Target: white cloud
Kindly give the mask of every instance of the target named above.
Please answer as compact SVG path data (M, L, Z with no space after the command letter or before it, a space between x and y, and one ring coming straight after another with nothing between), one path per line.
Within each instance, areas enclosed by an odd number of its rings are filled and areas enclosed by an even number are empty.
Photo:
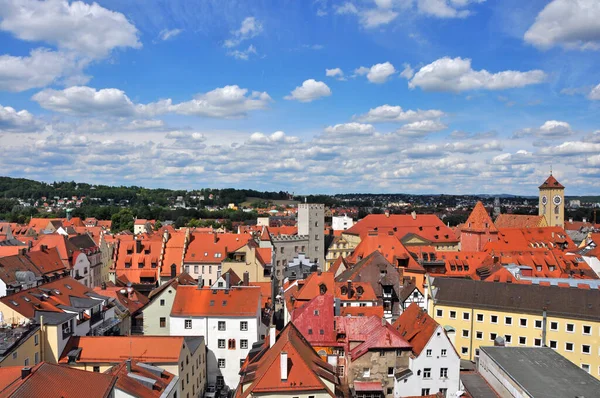
M469 4L469 1L439 0L418 0L417 3L419 12L431 16L439 18L464 18L472 14L467 10L460 10L457 8L463 7ZM473 2L482 2L477 0Z
M160 39L164 41L166 41L175 37L182 33L182 29L163 29L159 34Z
M338 14L358 14L358 10L354 4L349 2L347 2L343 4L343 5L335 7L335 13Z
M403 108L399 106L393 106L385 104L385 105L370 109L366 114L354 117L359 121L372 123L395 122L417 121L419 120L436 119L444 116L446 114L439 110L403 110Z
M0 0L0 29L11 33L21 40L36 42L44 42L56 45L59 49L72 51L93 58L105 58L114 48L140 48L142 44L138 38L138 30L123 14L106 9L96 3L88 4L78 1L70 3L65 0L51 0L47 1L29 0Z
M548 49L557 45L570 49L589 50L596 50L600 49L600 8L600 3L596 0L552 0L538 15L534 23L526 32L524 36L525 41L541 49Z
M303 82L301 86L296 87L288 96L284 97L287 100L297 100L301 102L310 102L314 100L318 99L322 97L330 96L332 93L330 89L325 83L312 79L308 79Z
M90 87L71 87L61 90L46 89L34 95L32 99L38 102L42 107L58 112L77 115L90 115L97 114L122 117L127 116L150 117L166 113L219 118L237 118L246 116L249 111L265 109L272 100L266 92L250 91L235 85L218 88L206 93L199 94L192 100L175 104L169 99L147 104L134 104L122 90L112 88L97 90Z
M228 48L232 48L238 46L242 42L257 36L263 31L263 27L262 23L258 21L255 17L246 17L242 22L240 27L238 30L232 31L232 37L225 41L224 45Z
M276 131L270 135L266 135L260 132L253 133L250 137L249 142L255 144L261 144L284 143L292 144L300 142L298 137L288 136L282 131Z
M363 66L360 67L354 70L354 74L355 76L357 75L362 76L368 74L370 70L371 69Z
M523 87L528 85L541 83L545 80L546 74L540 70L533 70L525 72L513 71L504 71L496 73L491 73L486 70L475 71L471 68L471 59L453 58L444 57L433 62L421 68L409 82L409 88L419 87L425 91L444 91L457 92L482 89L493 90L501 90L510 88Z
M325 133L330 134L334 134L346 136L358 136L371 135L375 132L375 128L370 124L365 124L353 122L348 123L338 124L325 128Z
M341 68L334 68L332 69L326 69L326 76L329 77L333 77L339 80L345 80L344 73Z
M256 48L251 43L246 50L236 50L238 49L227 51L227 55L231 56L237 59L244 60L248 60L250 55L253 54L257 54Z
M518 150L515 154L507 153L498 155L491 159L490 163L496 165L509 165L528 164L533 162L533 153L529 152L525 150Z
M46 49L40 48L31 51L29 55L20 57L8 55L0 55L0 90L17 92L47 86L60 80L71 79L69 80L77 79L77 81L83 83L87 82L88 78L82 74L81 70L87 63L83 61L79 61L71 54L67 54Z
M397 73L393 65L389 62L372 65L370 68L362 66L354 70L354 76L359 76L366 75L368 80L372 83L379 84L385 83L392 74Z
M0 104L0 131L31 131L35 129L40 125L37 120L29 111L25 110L18 111L11 107L5 107Z
M362 25L366 28L373 28L388 24L397 18L399 14L398 12L388 9L375 8L373 9L366 10L361 13L360 21Z
M535 136L541 138L556 138L565 137L573 134L572 128L569 123L563 121L549 120L543 123L543 125L538 128L525 128L514 132L512 138L516 139L521 138L527 138L531 136Z
M544 155L557 156L561 155L564 156L573 156L583 154L595 154L600 153L600 143L593 143L577 141L568 141L556 146L543 148L540 150L540 154Z
M591 100L600 100L600 84L599 84L591 90L588 95L588 98Z
M414 75L414 71L410 65L406 63L405 62L403 71L400 74L400 76L408 80L410 80Z
M447 126L439 121L431 120L421 120L423 121L418 121L407 124L396 130L396 134L403 136L416 137L420 137L428 135L429 133L438 132L447 129Z

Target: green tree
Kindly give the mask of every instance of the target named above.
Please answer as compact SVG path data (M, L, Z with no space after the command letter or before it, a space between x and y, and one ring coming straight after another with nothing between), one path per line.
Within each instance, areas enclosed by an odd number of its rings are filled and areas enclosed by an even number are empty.
M126 230L133 232L134 218L133 214L130 209L123 209L116 213L111 217L112 225L111 231L115 233L120 232Z

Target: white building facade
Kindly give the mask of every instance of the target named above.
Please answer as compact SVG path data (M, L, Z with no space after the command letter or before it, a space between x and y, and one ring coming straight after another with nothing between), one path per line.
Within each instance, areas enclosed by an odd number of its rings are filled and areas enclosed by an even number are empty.
M348 229L354 225L354 222L352 218L346 215L342 215L344 216L333 216L332 219L332 229L335 231L344 231Z

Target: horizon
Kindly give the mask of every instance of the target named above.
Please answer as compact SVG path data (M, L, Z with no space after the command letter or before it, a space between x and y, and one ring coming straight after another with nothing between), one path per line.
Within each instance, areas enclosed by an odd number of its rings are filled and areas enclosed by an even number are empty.
M101 185L193 190L194 185L264 191L308 192L329 195L353 193L424 195L508 195L536 197L538 187L552 171L566 189L567 196L600 196L600 27L600 1L534 0L524 3L518 0L331 0L251 2L237 0L169 1L133 1L0 0L0 144L7 155L0 159L3 172L10 177L50 181L78 180Z

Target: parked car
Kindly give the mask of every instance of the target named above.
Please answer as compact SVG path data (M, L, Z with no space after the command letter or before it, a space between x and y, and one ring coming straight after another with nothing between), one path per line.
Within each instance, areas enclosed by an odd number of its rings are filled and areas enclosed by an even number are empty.
M209 384L206 389L206 391L204 397L207 398L216 398L217 396L216 384Z

